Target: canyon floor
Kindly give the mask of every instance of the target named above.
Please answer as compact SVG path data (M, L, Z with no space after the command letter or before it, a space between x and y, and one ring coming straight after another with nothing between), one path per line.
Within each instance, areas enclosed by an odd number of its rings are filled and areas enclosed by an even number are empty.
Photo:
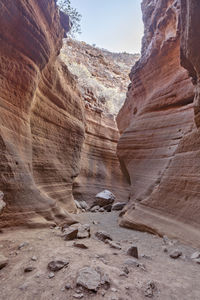
M149 234L118 227L118 212L91 213L87 212L75 216L78 221L83 224L88 223L91 227L91 237L78 241L86 245L89 249L82 249L74 247L74 241L66 241L60 236L61 232L59 228L4 230L0 235L0 253L9 259L9 264L0 271L0 300L26 300L52 299L56 300L85 299L132 300L138 300L151 298L165 300L171 299L176 300L200 300L199 272L200 266L189 258L197 249L181 244L177 241L173 241ZM95 268L108 275L110 279L110 286L107 290L102 287L95 293L76 286L77 272L86 265ZM120 242L121 250L111 248L110 245L96 239L93 234L99 230L103 230L110 234L115 242ZM49 278L50 271L46 268L49 262L58 259L69 259L69 265L57 272L53 278ZM127 255L127 249L132 245L137 246L139 254L138 265L131 263L131 257ZM182 256L177 259L173 259L168 255L174 248L182 251ZM25 267L33 267L32 272L24 272Z

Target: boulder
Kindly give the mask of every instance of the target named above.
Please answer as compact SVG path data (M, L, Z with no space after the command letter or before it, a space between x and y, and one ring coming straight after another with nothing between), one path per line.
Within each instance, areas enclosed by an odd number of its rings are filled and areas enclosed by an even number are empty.
M77 283L78 286L81 286L89 290L94 291L96 292L100 286L101 284L101 278L100 273L99 273L94 269L90 267L85 267L81 269L78 274L76 283Z
M97 194L95 198L96 198L93 204L93 206L98 205L101 207L104 207L105 206L113 203L115 199L115 197L113 193L107 190L105 190Z

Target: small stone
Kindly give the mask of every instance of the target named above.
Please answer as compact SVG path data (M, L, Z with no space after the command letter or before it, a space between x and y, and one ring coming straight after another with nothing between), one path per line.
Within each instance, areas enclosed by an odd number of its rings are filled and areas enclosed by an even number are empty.
M81 286L89 290L93 291L97 291L101 283L101 281L100 274L94 269L90 267L85 267L80 270L78 274L76 284L77 282L77 286Z
M170 240L169 239L165 234L163 237L163 243L164 245L168 245Z
M103 297L105 296L106 292L104 291L102 291L101 294Z
M128 290L131 288L129 286L125 286L125 289Z
M62 235L66 241L73 240L77 238L78 230L79 229L75 228L71 227L72 228L65 229L63 235Z
M19 286L19 289L23 291L27 289L29 285L27 284L29 283L24 283L23 285Z
M102 206L99 210L99 212L104 212L105 211L103 207Z
M124 273L129 274L129 270L127 266L126 266L122 268L122 270Z
M111 297L111 300L118 300L117 296L115 295Z
M82 209L84 209L86 212L89 208L88 204L84 201L82 200L83 201L79 201L79 203Z
M98 225L100 223L96 221L91 222L95 225Z
M83 298L85 296L82 294L77 294L77 293L73 295L74 298L79 299Z
M32 272L35 268L32 266L27 266L29 267L25 267L24 270L25 273Z
M109 245L111 246L109 247L116 249L121 250L121 246L112 241L108 240L107 240Z
M174 259L175 259L179 258L182 254L182 252L181 251L176 249L177 250L173 250L170 254L170 257Z
M26 246L30 245L29 244L28 242L24 242L22 243L18 246L18 250L20 250Z
M200 258L196 259L194 261L198 264L200 264Z
M150 256L143 254L140 256L145 259L151 260L152 258Z
M127 255L133 256L134 257L138 259L138 248L135 246L131 246L127 251Z
M37 257L35 256L34 256L30 259L33 261L37 261Z
M8 260L5 256L1 255L0 256L0 270L4 268L8 263Z
M69 262L69 261L56 260L54 261L50 261L52 262L48 263L48 269L54 272L61 270L63 268L68 266Z
M83 225L79 225L78 228L77 238L81 239L84 238L89 238L90 236L90 226L89 224L85 224Z
M104 242L107 240L112 240L111 235L104 231L97 231L95 234L96 237L100 240Z
M154 282L152 281L150 281L145 285L144 290L145 297L152 298L154 295L154 291L156 288L156 286Z
M99 205L95 205L97 206L93 206L90 210L91 212L95 212L99 211L100 207Z
M112 211L119 211L123 209L125 207L126 203L127 202L116 202L118 203L114 203L112 206Z
M74 200L75 203L77 208L80 209L81 209L81 206L79 202L80 201Z
M168 248L166 246L162 246L162 249L164 253L167 253L168 252Z
M73 246L81 249L88 249L88 246L84 245L86 244L74 242Z
M111 282L109 277L108 274L104 274L101 279L101 285L103 285L104 289L108 290L110 288Z
M191 259L199 259L200 257L200 252L198 251L196 252L191 255Z
M128 277L128 275L124 272L122 272L118 275L120 276L123 277L121 276Z
M108 212L111 212L112 208L112 204L107 204L109 205L104 206L104 210Z
M55 275L53 272L52 272L50 272L48 276L50 279L56 276Z
M139 264L137 260L133 258L132 259L130 258L128 259L126 259L124 263L125 264L130 266L139 267Z
M115 288L111 288L111 291L116 293L117 291L117 289Z
M65 287L66 291L67 290L71 289L71 285L70 284L66 284Z

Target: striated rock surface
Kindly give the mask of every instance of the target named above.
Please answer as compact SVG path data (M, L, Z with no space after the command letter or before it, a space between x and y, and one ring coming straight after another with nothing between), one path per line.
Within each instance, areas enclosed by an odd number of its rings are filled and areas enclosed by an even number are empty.
M196 43L200 40L195 35L198 22L197 1L182 1L182 12L183 28L180 32L180 8L179 1L169 0L160 1L144 0L142 6L145 31L143 42L141 59L133 68L130 76L132 84L128 92L126 101L117 118L118 125L122 134L118 144L118 154L125 173L129 174L131 182L131 204L125 208L121 221L121 225L162 235L165 233L172 237L178 237L183 240L198 245L199 241L200 209L199 200L199 168L198 164L199 148L199 135L194 122L194 108L193 103L194 89L187 72L180 64L180 35L184 33L182 40L182 64L188 68L193 78L198 78L198 71L194 73L194 69L197 70L198 58ZM198 115L199 105L195 106L195 119L198 127ZM188 9L193 11L196 17L192 17ZM193 37L188 23L193 26Z
M92 204L95 198L96 194L105 189L107 189L114 193L117 201L128 201L129 193L129 181L122 173L118 159L116 155L116 151L119 134L115 119L115 114L119 109L124 101L128 82L128 71L139 56L125 53L113 53L97 48L91 46L83 42L74 41L69 39L65 43L61 53L61 58L66 64L70 71L76 76L78 84L85 106L85 139L81 155L81 170L80 174L75 180L73 187L73 192L75 199L88 201L87 203Z
M68 216L66 210L71 211L76 210L72 194L72 184L79 171L80 152L84 136L83 109L80 96L76 89L75 82L65 65L56 58L62 45L62 39L65 31L61 25L59 13L54 0L27 1L19 0L20 1L2 0L0 4L0 26L1 30L0 43L0 64L1 68L0 76L0 189L5 195L3 200L7 203L0 220L0 226L26 224L30 226L43 225L63 219L69 223L73 223L72 219ZM67 17L65 17L65 30L67 30Z

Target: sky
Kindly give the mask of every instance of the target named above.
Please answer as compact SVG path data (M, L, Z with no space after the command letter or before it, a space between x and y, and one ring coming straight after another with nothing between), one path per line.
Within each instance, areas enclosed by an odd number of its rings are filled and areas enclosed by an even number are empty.
M96 45L97 47L104 48L113 52L140 53L141 47L141 39L143 35L143 26L141 9L140 5L142 0L71 0L72 7L76 8L82 16L81 27L82 34L77 36L78 39L87 43Z

